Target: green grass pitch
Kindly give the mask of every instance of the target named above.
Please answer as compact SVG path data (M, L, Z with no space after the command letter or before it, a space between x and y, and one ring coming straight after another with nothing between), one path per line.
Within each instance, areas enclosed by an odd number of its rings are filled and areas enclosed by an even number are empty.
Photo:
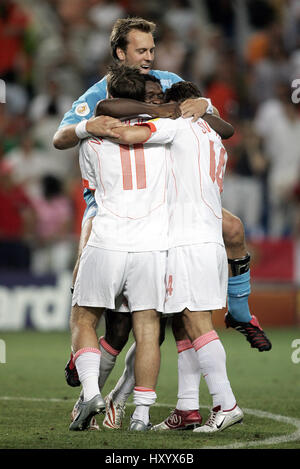
M292 342L300 337L300 328L289 329L271 329L267 332L273 344L272 351L260 353L252 349L241 334L235 331L222 329L218 330L226 350L228 375L239 405L245 412L244 422L213 435L201 435L190 431L178 432L154 432L140 433L127 431L130 415L133 409L132 400L128 403L123 429L118 431L109 430L102 427L103 416L97 416L101 431L72 432L68 431L71 409L79 393L78 388L69 388L64 379L64 367L70 352L70 336L68 332L41 332L29 331L0 333L0 337L6 344L6 363L0 363L0 449L161 449L244 448L279 449L300 449L300 363L292 362ZM151 420L154 425L164 419L175 406L177 393L177 353L173 337L168 328L165 342L161 347L162 359L157 391L157 405L151 409ZM125 354L133 340L131 336L129 343L117 359L117 363L105 386L103 396L112 389L123 369ZM204 379L202 379L200 389L200 410L205 420L209 413L211 401ZM100 326L99 334L104 333Z

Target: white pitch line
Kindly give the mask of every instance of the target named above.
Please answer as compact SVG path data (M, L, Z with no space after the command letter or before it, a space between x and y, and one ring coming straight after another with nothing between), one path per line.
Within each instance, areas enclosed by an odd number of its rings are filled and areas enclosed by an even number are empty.
M268 438L264 440L235 443L229 445L201 447L201 449L232 449L247 448L255 446L279 444L300 440L300 419L284 416L263 411L256 409L251 409L243 408L244 413L260 418L265 418L293 425L297 430L292 434ZM7 401L19 401L42 402L74 402L74 399L50 398L19 397L4 396L0 396L0 400ZM154 407L169 408L174 408L173 404L156 403ZM127 406L134 406L134 403L128 403ZM202 408L211 408L208 406L202 406Z
M4 396L0 396L0 400L9 401L21 401L40 402L67 402L69 401L74 402L74 399L51 398L44 398L24 397L18 397Z

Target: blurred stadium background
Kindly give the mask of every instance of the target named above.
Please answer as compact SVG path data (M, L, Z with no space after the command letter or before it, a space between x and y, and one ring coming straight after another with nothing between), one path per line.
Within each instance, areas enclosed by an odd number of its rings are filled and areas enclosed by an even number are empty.
M70 305L71 274L76 254L84 205L76 149L61 152L52 147L52 137L64 114L75 99L106 73L106 66L110 63L109 38L112 25L118 17L140 16L157 22L155 68L173 72L198 84L204 95L210 97L222 116L235 126L235 136L225 143L229 156L224 188L223 205L244 221L249 250L252 256L252 293L250 299L251 309L265 327L293 326L299 334L300 311L300 106L297 102L300 98L300 2L296 0L146 0L1 0L0 5L0 262L0 331L18 331L28 327L40 330L67 330ZM222 315L218 315L217 327L223 326Z

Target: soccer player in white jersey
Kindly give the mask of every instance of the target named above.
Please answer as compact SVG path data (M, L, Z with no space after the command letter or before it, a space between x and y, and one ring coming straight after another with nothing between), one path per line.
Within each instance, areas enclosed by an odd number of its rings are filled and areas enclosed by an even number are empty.
M102 410L104 402L101 396L98 384L100 357L95 328L104 308L113 309L118 307L116 300L122 293L127 300L129 309L132 313L133 329L136 341L134 401L137 407L132 416L130 429L141 431L149 429L149 406L154 403L156 398L155 389L160 363L159 333L160 315L164 308L166 260L168 243L168 213L166 196L167 184L167 159L164 145L149 146L146 151L141 142L131 148L94 137L82 142L80 148L80 166L85 186L95 192L98 211L94 219L91 235L81 257L72 300L71 330L75 364L83 389L83 401L79 404L78 414L70 426L70 430L83 430L87 428L93 415ZM124 80L117 81L124 91L124 86L128 87L128 98L132 92L135 98L144 99L145 83L141 74L129 69Z
M173 188L169 186L168 202L171 208L169 232L169 248L167 274L167 297L165 305L165 313L182 313L182 321L190 342L196 352L200 372L204 377L213 400L213 407L209 418L205 425L194 430L198 432L213 432L220 431L243 420L243 412L237 405L226 373L226 354L212 323L211 316L212 310L224 308L226 302L227 280L227 258L222 236L222 209L220 196L227 155L220 138L202 119L194 122L180 118L175 121L160 119L145 124L135 132L131 129L120 129L120 142L131 144L145 140L149 144L171 144L169 156L171 162L174 181ZM187 82L175 86L190 86Z
M127 342L129 333L132 327L131 314L124 312L129 309L122 305L122 313L108 310L105 311L105 327L106 325L105 337L100 338L99 343L101 354L99 381L99 389L101 391L114 364L117 356L120 350ZM126 367L122 376L118 383L120 390L119 394L120 400L115 402L111 393L105 398L106 406L106 415L102 425L108 428L120 428L125 411L125 403L133 391L135 383L134 376L134 372L135 342L126 354ZM144 75L145 83L145 103L162 104L164 101L164 95L159 80L153 76L148 74ZM72 364L73 368L66 373L68 380L72 379L71 384L80 385L76 368L72 361L68 362ZM80 395L73 408L71 415L71 420L75 419L78 412L78 408L83 398L83 391L82 389ZM126 89L117 89L112 86L112 81L110 81L110 87L113 92L119 92L122 96L126 96ZM95 418L92 418L89 429L100 430ZM105 105L105 101L100 101L96 109L95 115L99 115L98 112L102 113L102 104ZM128 103L136 105L144 104L139 101L126 100L126 105L128 110ZM161 328L160 344L164 339L164 328ZM109 103L117 104L115 99L109 99ZM117 72L118 80L122 80L122 76ZM178 117L180 114L179 107L177 109ZM121 104L119 101L118 107L119 109ZM172 105L175 111L176 106ZM130 110L135 114L134 109Z

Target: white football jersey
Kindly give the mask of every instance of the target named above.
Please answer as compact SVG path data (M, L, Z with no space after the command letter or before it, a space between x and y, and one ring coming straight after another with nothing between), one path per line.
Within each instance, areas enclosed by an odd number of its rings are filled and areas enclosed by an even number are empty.
M82 141L80 145L79 160L84 186L95 191L95 199L98 207L88 244L106 249L133 252L163 250L168 249L168 221L167 198L167 159L165 145L147 145L139 144L130 146L113 143L106 139L93 137Z
M171 162L171 173L168 188L168 201L170 214L169 225L169 247L207 242L214 242L224 245L222 234L222 216L221 193L223 189L223 179L227 158L227 154L220 137L204 120L200 119L195 123L190 119L179 118L175 120L167 119L150 120L152 133L147 143L169 143L169 158Z

